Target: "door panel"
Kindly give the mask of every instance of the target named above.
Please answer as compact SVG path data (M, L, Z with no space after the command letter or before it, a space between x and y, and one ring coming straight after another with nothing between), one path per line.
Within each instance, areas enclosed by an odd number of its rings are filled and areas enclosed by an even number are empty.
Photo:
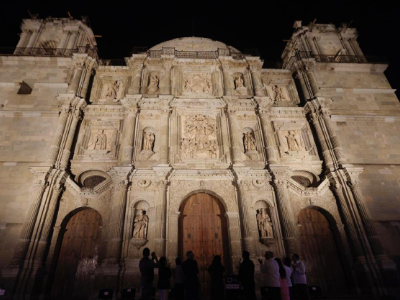
M61 299L87 299L93 291L94 271L97 265L98 255L98 246L100 241L101 231L101 216L97 211L89 209L81 211L72 216L66 226L59 254L57 266L52 289L52 296Z
M201 285L203 296L208 297L210 284L207 269L211 264L212 260L215 255L221 255L223 263L228 272L230 264L228 248L229 246L228 242L227 225L224 208L216 198L206 193L198 193L188 198L182 205L179 226L179 255L184 259L187 251L193 251L199 266L200 273L199 278Z
M315 285L321 287L326 294L333 295L342 295L347 293L346 277L343 268L336 242L328 221L323 214L313 209L303 209L299 215L300 230L301 234L300 238L302 254L302 258L306 264L306 272L307 280L309 285Z

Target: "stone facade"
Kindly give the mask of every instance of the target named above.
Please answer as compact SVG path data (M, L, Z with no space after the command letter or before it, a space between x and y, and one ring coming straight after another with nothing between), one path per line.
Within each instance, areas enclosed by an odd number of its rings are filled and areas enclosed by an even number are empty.
M246 56L233 47L204 38L180 38L157 45L146 52L126 58L126 66L105 65L98 59L93 34L84 21L64 19L24 20L21 39L13 56L0 56L0 158L0 265L2 280L18 299L28 295L48 293L60 243L60 234L73 214L83 209L92 208L100 214L103 224L94 295L106 283L117 290L139 285L138 264L143 247L148 247L173 261L178 254L180 204L189 196L198 192L209 193L220 200L226 211L231 269L236 273L242 250L248 250L254 260L270 249L279 257L294 253L302 254L297 217L303 208L313 208L323 213L337 232L344 266L351 274L352 293L382 294L395 291L400 255L400 220L398 131L400 116L400 104L384 75L387 64L369 63L359 48L356 29L319 24L303 26L296 21L295 31L282 56L283 69L262 69L263 61L258 57ZM138 236L133 230L139 211L146 211L148 230ZM272 228L264 237L260 234L257 211L265 211ZM33 89L30 95L17 93L23 81Z

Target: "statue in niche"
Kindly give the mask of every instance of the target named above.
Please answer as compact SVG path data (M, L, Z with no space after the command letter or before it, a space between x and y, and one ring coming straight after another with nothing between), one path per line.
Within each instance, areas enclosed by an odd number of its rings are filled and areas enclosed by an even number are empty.
M106 150L107 146L107 136L104 132L104 130L100 131L102 132L99 131L96 136L94 140L94 150Z
M149 83L147 87L147 93L150 94L155 94L158 92L159 88L159 78L157 73L152 72L152 73L149 74Z
M147 237L149 219L144 210L140 209L138 209L136 215L134 219L134 225L133 238L138 239L146 239Z
M257 221L259 232L261 238L272 238L273 236L273 229L271 220L267 212L267 208L263 208L259 210L258 209L256 219L257 217Z
M272 88L273 93L274 91L274 101L278 102L281 101L285 100L284 94L282 89L283 88L277 85L275 85Z
M244 81L243 74L241 73L236 73L234 76L235 91L240 95L245 95L247 94L247 90L245 86L244 85Z
M254 137L251 131L244 133L243 140L245 150L245 154L247 152L253 151L256 151L256 142Z
M286 136L285 135L287 142L289 152L290 151L297 151L304 150L304 149L295 131L291 130L290 130Z
M122 82L121 80L117 80L107 84L104 95L104 97L107 101L108 100L118 101L119 91L122 86Z
M144 135L144 141L143 150L148 150L152 151L153 149L155 138L155 137L154 133L150 132L145 132Z

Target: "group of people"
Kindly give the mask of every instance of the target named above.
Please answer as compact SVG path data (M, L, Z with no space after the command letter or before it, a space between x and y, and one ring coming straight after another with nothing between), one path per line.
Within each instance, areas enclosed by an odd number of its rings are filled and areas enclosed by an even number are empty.
M200 283L198 277L199 269L192 250L186 253L187 258L183 263L181 258L177 257L175 261L176 265L174 272L171 271L166 257L161 257L159 261L154 252L150 255L150 250L146 247L143 251L143 257L139 264L141 275L141 300L150 300L153 296L154 268L158 268L158 281L157 286L161 300L168 300L169 291L171 290L170 280L173 275L174 279L174 299L179 300L200 300ZM260 264L260 269L263 276L263 283L264 287L267 291L269 300L293 300L292 288L296 288L297 294L301 300L309 300L304 264L300 260L298 254L293 254L292 259L286 257L283 262L278 258L273 259L273 253L268 250L265 254L265 261L259 260ZM255 285L255 266L248 251L244 251L242 255L242 260L239 267L239 278L242 288L242 297L246 300L256 300ZM224 283L223 281L225 269L222 263L221 256L216 255L208 269L211 278L210 294L212 300L220 300L224 299Z

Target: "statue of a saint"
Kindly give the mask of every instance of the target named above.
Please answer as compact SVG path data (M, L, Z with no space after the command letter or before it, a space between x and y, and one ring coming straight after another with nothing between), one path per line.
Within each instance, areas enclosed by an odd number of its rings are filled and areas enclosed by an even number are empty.
M140 239L146 239L147 237L149 219L145 212L141 209L138 209L134 221L134 225L133 238Z
M156 94L159 89L159 79L157 74L153 72L149 74L149 83L147 87L147 93L150 94Z
M272 238L273 236L273 232L272 223L270 218L267 212L267 208L263 208L259 210L256 217L257 219L258 228L260 233L260 237L263 238L268 237Z
M247 94L247 90L244 84L243 74L239 73L235 75L234 79L235 87L235 91L240 95L245 95Z
M153 149L155 138L155 137L154 133L150 132L146 132L145 131L144 136L143 150L148 150L152 151Z
M285 99L282 88L280 86L276 85L275 84L272 88L272 89L274 93L274 101L278 102L284 100L285 100Z
M244 134L243 140L244 144L245 152L254 151L256 151L256 144L254 136L253 137L252 132L247 132L245 133Z
M116 80L116 81L108 83L104 94L104 98L107 100L111 100L118 101L119 91L122 86L122 81L120 80Z
M94 143L94 150L106 150L107 146L107 136L104 132L104 130L100 131L102 132L98 132L95 138Z
M288 150L291 151L298 151L303 149L303 148L301 144L296 135L295 131L289 131L287 135L285 136L287 140Z

